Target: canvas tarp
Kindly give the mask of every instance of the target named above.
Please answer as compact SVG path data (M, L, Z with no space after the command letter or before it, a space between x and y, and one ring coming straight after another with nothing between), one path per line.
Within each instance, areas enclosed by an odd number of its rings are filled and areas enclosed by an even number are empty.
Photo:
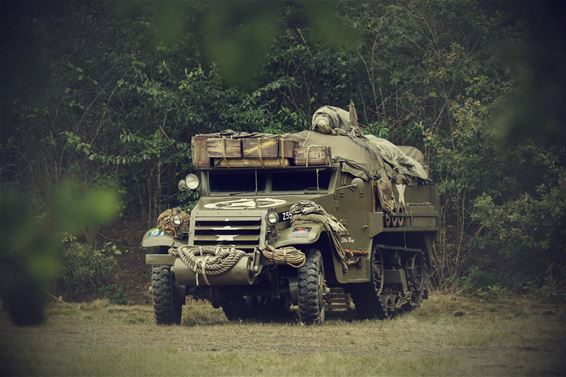
M391 176L392 172L388 171L387 166L383 166L383 160L394 169L393 174L401 174L407 176L416 177L428 181L428 171L423 167L424 157L420 151L412 147L404 147L407 152L419 158L420 161L404 153L402 149L387 140L371 135L362 135L360 130L357 126L353 127L351 123L357 124L357 119L351 120L352 117L356 118L354 105L350 103L350 112L335 106L322 106L313 115L311 129L319 134L335 137L350 137L352 141L357 147L348 146L344 148L337 148L332 145L333 156L337 156L360 163L368 162L370 172L385 173ZM343 139L338 142L344 147L349 144ZM361 152L367 156L360 155L354 151ZM323 141L327 142L331 139L325 138ZM381 166L371 166L377 164Z
M312 118L311 125L311 129L317 132L333 135L340 135L361 136L362 132L357 123L357 116L354 105L350 104L350 112L334 106L324 106L317 109Z
M428 176L427 172L421 164L414 159L406 155L399 147L385 139L379 138L373 135L365 135L364 137L377 147L380 154L388 163L392 165L395 170L403 174L419 178L424 180L428 180Z
M316 111L313 115L311 124L313 130L321 133L335 135L346 135L350 129L350 116L348 112L338 107L332 106L324 106L316 110Z
M304 131L287 135L285 136L297 142L298 145L305 147L317 145L330 146L332 157L334 161L338 160L344 162L352 175L357 176L366 180L371 176L381 176L385 174L390 176L393 172L388 170L382 159L375 148L368 142L364 139L341 135L333 135L325 134L313 131Z
M418 149L412 146L398 146L401 151L407 156L412 158L419 163L424 166L426 165L426 161L423 153Z
M398 147L386 140L370 135L358 137L325 134L313 131L303 131L285 136L294 140L301 146L321 145L330 146L334 160L343 160L352 175L368 180L366 175L395 177L398 173L408 176L428 180L428 174L421 164L412 158L405 155Z

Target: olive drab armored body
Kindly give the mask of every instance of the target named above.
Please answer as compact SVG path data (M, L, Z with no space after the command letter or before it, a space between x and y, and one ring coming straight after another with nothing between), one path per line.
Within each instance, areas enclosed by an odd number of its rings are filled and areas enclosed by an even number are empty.
M216 307L221 307L229 319L270 318L286 315L292 306L301 322L311 324L324 322L326 311L339 307L353 307L361 318L388 318L396 312L416 307L426 295L425 283L431 250L439 229L437 189L430 181L422 153L413 147L396 146L386 140L361 133L354 113L326 105L314 114L311 129L296 133L280 135L226 131L214 134L197 135L192 138L192 159L195 171L179 182L179 190L197 190L201 196L189 215L179 208L168 210L160 216L157 227L148 231L143 238L143 246L152 249L145 262L151 266L155 316L158 324L180 324L182 306L187 296L207 299Z

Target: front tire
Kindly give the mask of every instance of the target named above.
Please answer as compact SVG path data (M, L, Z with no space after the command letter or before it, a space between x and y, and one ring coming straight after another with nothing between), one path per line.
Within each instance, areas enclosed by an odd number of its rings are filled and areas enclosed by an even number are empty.
M306 261L304 265L298 269L298 312L300 322L309 325L323 323L325 315L325 300L324 296L326 287L322 256L319 250L313 249L306 253Z
M152 289L154 312L156 323L159 325L176 325L181 324L182 302L175 294L175 284L174 277L171 271L171 266L167 265L154 265L152 268Z

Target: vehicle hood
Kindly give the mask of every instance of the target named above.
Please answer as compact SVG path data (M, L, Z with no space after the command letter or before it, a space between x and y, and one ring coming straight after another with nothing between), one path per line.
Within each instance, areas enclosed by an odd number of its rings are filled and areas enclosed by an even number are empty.
M295 203L302 200L315 200L325 195L316 194L312 195L305 194L303 195L291 195L259 196L251 195L227 196L201 197L194 208L192 212L212 216L216 215L231 216L237 216L260 212L267 213L269 209L277 212L286 211Z

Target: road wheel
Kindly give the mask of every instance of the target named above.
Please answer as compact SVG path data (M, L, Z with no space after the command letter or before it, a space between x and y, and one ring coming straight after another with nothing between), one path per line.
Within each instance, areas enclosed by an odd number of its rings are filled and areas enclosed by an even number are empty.
M322 256L319 250L314 249L307 252L307 256L305 264L298 269L298 309L300 323L308 324L315 324L324 322L325 312L325 291L326 287Z
M152 288L154 312L157 325L166 325L181 324L182 301L175 295L175 284L174 277L171 271L171 266L167 265L154 265L152 268Z

